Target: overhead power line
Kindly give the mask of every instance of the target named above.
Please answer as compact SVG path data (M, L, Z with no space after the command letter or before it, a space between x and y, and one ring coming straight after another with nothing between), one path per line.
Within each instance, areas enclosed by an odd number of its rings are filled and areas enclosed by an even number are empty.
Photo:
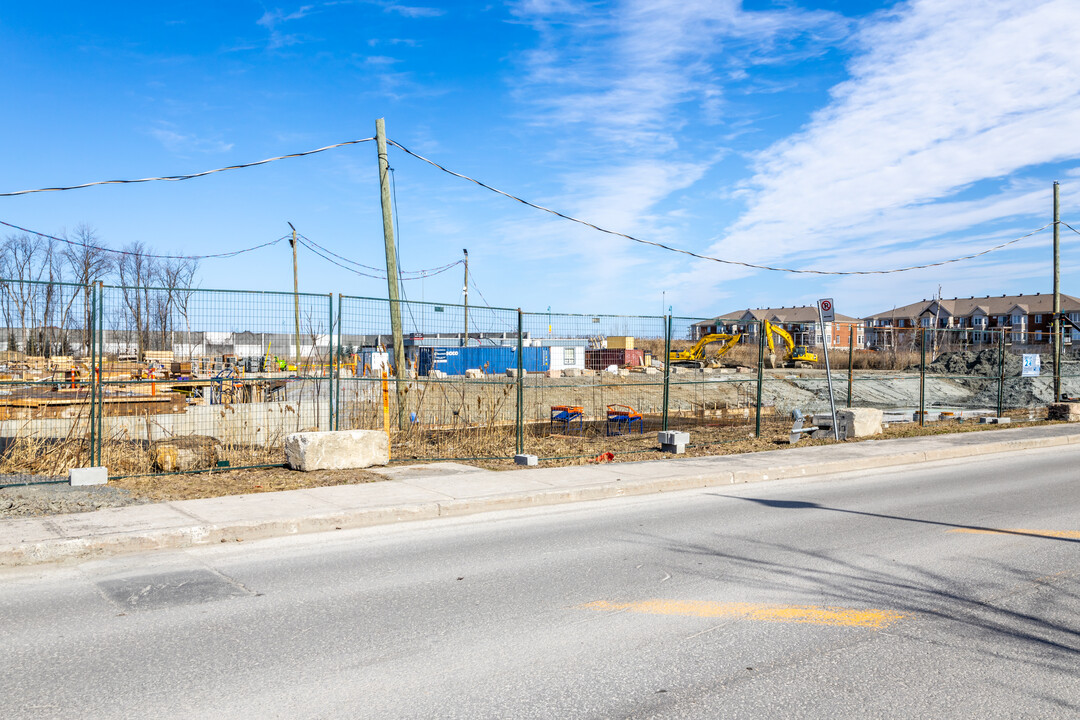
M324 152L333 149L373 141L373 137L333 144L312 150L273 157L253 162L228 166L186 175L177 175L120 180L98 181L71 186L53 187L8 192L0 193L0 197L7 197L46 192L55 192L79 189L102 185L129 184L163 181L176 182L205 176L226 171L253 167L281 160L302 157Z
M42 233L0 220L1 225L26 233L73 246L98 250L109 253L120 255L138 255L149 258L164 259L196 260L230 258L274 245L290 237L286 236L254 246L237 250L220 253L200 255L179 255L161 254L115 249L100 245L96 245Z
M378 271L382 269L364 265L339 255L314 242L305 236L298 234L297 237L300 244L310 251L337 267L361 276L375 279L386 280L386 273L378 274L367 273L348 266L342 263L348 263L371 270ZM417 280L440 274L458 265L462 264L463 260L458 260L440 267L430 269L411 271L402 271L402 275L412 275L415 277L401 277L400 280Z
M603 233L624 238L637 243L648 245L672 252L679 253L703 260L755 269L787 273L843 276L854 275L876 275L897 273L946 265L976 258L985 255L1021 241L1051 226L1052 222L1014 239L979 252L947 260L931 263L884 270L844 271L829 271L814 269L799 269L751 263L705 255L608 229L527 200L496 188L466 175L453 171L430 159L413 152L399 143L388 139L388 143L400 149L406 153L446 173L467 181L532 208L545 212Z

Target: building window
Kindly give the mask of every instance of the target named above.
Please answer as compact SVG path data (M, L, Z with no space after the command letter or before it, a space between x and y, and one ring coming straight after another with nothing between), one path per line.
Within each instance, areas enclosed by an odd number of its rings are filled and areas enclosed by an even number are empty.
M572 347L563 347L563 365L567 367L571 367L575 365L576 359L576 354L575 352L576 348Z
M1036 314L1034 317L1034 323L1039 324L1043 323L1043 318L1042 314Z

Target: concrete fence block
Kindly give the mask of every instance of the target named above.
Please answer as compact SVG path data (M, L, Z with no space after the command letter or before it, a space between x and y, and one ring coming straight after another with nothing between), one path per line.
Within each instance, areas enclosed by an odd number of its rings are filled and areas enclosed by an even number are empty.
M557 378L561 378L563 374L563 371L558 369L549 369L546 373L546 377L553 379Z
M882 434L883 411L879 409L869 408L851 408L837 411L837 418L838 428L841 436L848 439L858 437L864 437Z
M90 467L88 468L70 468L68 474L70 486L105 485L108 481L108 472L106 467Z
M464 375L466 379L483 379L483 373L481 369L466 369Z
M1080 422L1080 402L1065 402L1052 404L1048 406L1048 419L1053 420L1062 420L1070 422Z
M677 454L683 454L685 451L685 447L689 442L689 433L681 431L662 431L658 433L657 438L663 452L667 452Z
M583 371L578 368L567 368L562 371L564 376L569 377L578 377L582 375Z
M531 466L538 466L538 458L536 455L526 454L519 454L514 456L514 461L516 465Z
M358 469L378 465L386 465L389 461L389 440L385 432L372 430L352 430L344 431L306 432L294 433L287 436L285 446L287 462L292 469L306 472L327 469Z

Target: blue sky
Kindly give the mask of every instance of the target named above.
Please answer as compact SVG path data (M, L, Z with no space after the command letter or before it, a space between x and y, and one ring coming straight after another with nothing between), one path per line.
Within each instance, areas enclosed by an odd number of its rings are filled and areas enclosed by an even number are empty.
M946 0L902 2L666 0L607 2L564 0L406 4L378 0L296 3L6 3L0 13L2 191L199 171L374 135L375 118L385 117L389 137L445 166L522 197L617 231L727 260L836 271L878 270L939 261L989 248L1050 222L1052 180L1062 181L1062 218L1080 229L1080 25L1080 4L1072 0ZM963 264L882 276L813 276L759 271L689 258L576 226L462 182L392 148L402 268L410 271L452 263L468 247L473 285L490 305L570 312L661 313L664 301L678 314L707 316L747 307L805 304L830 295L845 314L864 315L941 293L947 296L1051 291L1050 232ZM150 183L0 198L0 219L51 234L88 223L114 248L139 239L160 252L211 253L251 246L285 235L290 220L303 234L339 254L374 267L384 264L375 146L371 143L179 183ZM291 290L291 256L285 243L238 259L205 261L201 286ZM386 281L357 276L301 250L300 285L306 291L386 296ZM459 303L463 278L458 269L404 285L408 298ZM1078 236L1063 228L1063 291L1078 295Z

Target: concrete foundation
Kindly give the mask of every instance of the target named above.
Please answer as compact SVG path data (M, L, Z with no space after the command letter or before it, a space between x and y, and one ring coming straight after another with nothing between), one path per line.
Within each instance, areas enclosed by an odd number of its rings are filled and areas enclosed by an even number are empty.
M385 432L369 430L353 430L349 431L312 432L293 433L286 438L285 448L287 461L292 469L307 472L317 470L357 469L389 464L389 440Z

